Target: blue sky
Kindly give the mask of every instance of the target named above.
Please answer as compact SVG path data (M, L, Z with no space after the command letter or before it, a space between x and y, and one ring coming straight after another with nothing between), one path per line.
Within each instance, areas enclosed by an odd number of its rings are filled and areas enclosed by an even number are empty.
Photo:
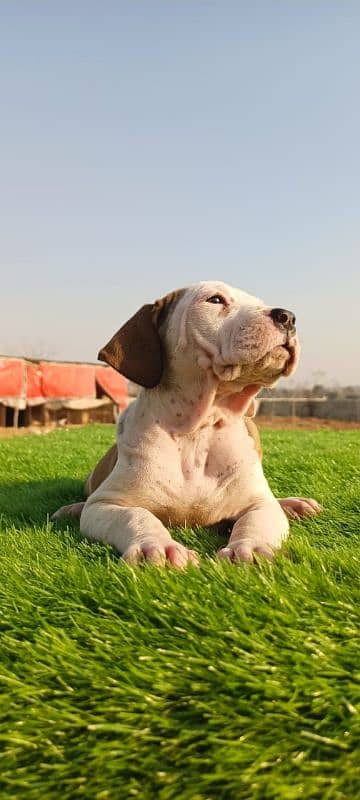
M357 1L269 0L240 2L196 0L123 0L41 2L8 0L0 8L1 185L0 198L0 263L3 299L0 327L0 352L91 360L117 327L141 305L176 287L208 278L220 279L263 297L267 303L296 310L304 352L297 379L360 383L359 307L360 173L360 5Z

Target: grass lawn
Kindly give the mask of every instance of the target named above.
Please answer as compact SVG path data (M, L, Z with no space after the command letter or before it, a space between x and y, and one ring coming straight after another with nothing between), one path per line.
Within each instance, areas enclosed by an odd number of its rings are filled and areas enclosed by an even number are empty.
M215 551L223 541L214 532L179 530L176 537L202 552L202 568L181 573L149 566L131 569L109 548L82 540L75 524L54 527L46 518L61 504L81 498L82 481L115 435L112 427L91 427L0 441L1 591L0 622L1 629L0 800L86 799L109 800L299 800L344 800L360 798L359 512L360 508L359 431L262 431L266 471L275 493L312 495L326 506L322 517L291 525L291 538L274 564L235 566L214 561Z

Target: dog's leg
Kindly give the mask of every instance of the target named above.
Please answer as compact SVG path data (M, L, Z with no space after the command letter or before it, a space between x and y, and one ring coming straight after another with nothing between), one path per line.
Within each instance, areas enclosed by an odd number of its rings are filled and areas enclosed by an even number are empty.
M321 505L315 500L311 498L293 497L286 498L281 498L277 500L287 516L291 519L299 519L306 517L314 516L320 513L323 509Z
M86 503L81 516L80 525L80 530L87 538L108 543L117 549L128 563L136 564L144 560L151 563L163 565L167 563L179 569L186 567L189 563L198 564L198 554L175 541L160 520L147 510L139 507L123 507L109 503L91 500Z
M279 549L288 535L289 527L288 521L280 505L275 498L267 497L242 514L234 524L228 545L220 550L218 554L220 558L227 559L232 561L243 560L252 562L257 555L264 556L272 560L275 551Z

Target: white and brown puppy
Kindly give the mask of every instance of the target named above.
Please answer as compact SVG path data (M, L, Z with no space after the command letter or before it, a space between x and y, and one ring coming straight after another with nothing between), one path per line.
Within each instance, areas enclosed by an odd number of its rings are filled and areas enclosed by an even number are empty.
M275 499L263 473L257 437L245 417L252 416L255 396L262 387L273 385L279 377L293 374L300 356L293 312L268 307L260 300L221 282L203 282L175 292L152 304L143 306L113 337L99 353L100 358L143 387L138 397L119 418L117 448L109 451L87 480L87 503L61 508L55 516L59 517L66 513L81 514L80 527L84 536L111 544L132 564L144 559L156 563L168 562L179 568L197 560L196 554L174 540L167 528L174 525L212 525L231 520L232 530L228 544L219 554L222 558L250 560L257 554L271 557L288 535L288 517L317 513L321 508L314 500L299 498Z

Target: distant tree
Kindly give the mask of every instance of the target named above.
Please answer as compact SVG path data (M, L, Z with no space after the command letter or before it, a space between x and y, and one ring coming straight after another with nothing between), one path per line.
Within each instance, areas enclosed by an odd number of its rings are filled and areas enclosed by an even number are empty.
M326 394L327 393L325 388L323 384L319 383L318 384L314 384L311 391L313 396L322 396Z

